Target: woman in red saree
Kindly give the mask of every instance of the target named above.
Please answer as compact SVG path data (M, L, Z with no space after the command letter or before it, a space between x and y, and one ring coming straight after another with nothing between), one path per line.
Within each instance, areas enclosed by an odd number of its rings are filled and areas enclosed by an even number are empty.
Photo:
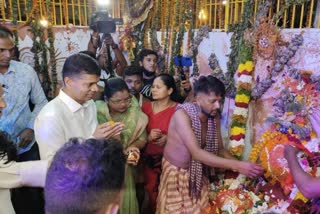
M151 90L153 101L151 102L145 102L142 107L143 112L149 116L149 122L147 127L148 141L143 153L144 171L145 189L149 197L149 213L155 213L157 194L158 196L158 188L160 180L161 170L161 164L164 146L166 142L169 123L177 105L179 100L179 96L177 92L174 79L171 75L162 73L154 79Z

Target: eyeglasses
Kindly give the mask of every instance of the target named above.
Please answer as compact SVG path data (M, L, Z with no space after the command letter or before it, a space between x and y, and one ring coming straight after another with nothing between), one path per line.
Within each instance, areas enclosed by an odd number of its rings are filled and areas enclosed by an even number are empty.
M129 97L123 100L115 100L109 99L109 101L116 105L120 105L121 103L130 104L132 97L133 96L129 96Z

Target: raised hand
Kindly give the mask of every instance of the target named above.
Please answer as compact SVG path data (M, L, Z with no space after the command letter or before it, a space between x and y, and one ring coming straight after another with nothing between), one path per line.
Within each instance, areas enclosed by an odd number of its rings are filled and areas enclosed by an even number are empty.
M124 128L125 127L124 124L120 123L121 122L117 122L111 125L109 123L105 123L98 125L93 135L96 138L105 138L107 139L115 136L120 134L121 132Z

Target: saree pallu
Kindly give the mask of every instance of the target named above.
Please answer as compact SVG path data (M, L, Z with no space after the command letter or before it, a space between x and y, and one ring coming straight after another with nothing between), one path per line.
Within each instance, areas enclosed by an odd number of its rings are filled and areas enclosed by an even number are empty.
M145 130L148 122L148 118L141 110L138 101L132 96L132 100L127 111L123 113L119 113L111 117L108 107L105 102L101 101L96 101L98 122L101 124L112 120L116 122L121 122L125 124L125 128L120 135L121 141L120 141L125 149L137 142L142 142L145 144L147 136ZM139 208L137 199L136 194L135 182L136 174L136 167L126 163L126 173L124 183L124 188L122 200L122 205L120 208L120 214L139 214Z
M189 173L188 169L184 169L177 167L173 165L164 158L163 157L162 164L162 172L160 182L159 190L159 194L157 200L157 207L156 214L199 214L207 205L209 200L208 196L209 192L209 182L205 177L204 179L200 197L198 200L194 199L191 199L189 192Z

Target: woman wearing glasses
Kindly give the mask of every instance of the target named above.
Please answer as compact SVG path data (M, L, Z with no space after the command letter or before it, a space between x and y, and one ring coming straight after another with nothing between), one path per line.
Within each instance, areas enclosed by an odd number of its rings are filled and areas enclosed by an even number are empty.
M124 80L120 78L111 78L106 81L104 92L105 101L96 101L98 122L101 124L107 122L111 124L115 122L122 122L125 126L120 135L122 145L125 149L125 154L128 154L125 182L125 187L123 195L122 206L120 210L120 214L139 214L139 209L136 196L135 181L134 175L136 168L135 169L140 157L140 149L144 147L147 139L146 128L148 122L148 118L141 110L138 102L135 97L130 95L128 87Z

